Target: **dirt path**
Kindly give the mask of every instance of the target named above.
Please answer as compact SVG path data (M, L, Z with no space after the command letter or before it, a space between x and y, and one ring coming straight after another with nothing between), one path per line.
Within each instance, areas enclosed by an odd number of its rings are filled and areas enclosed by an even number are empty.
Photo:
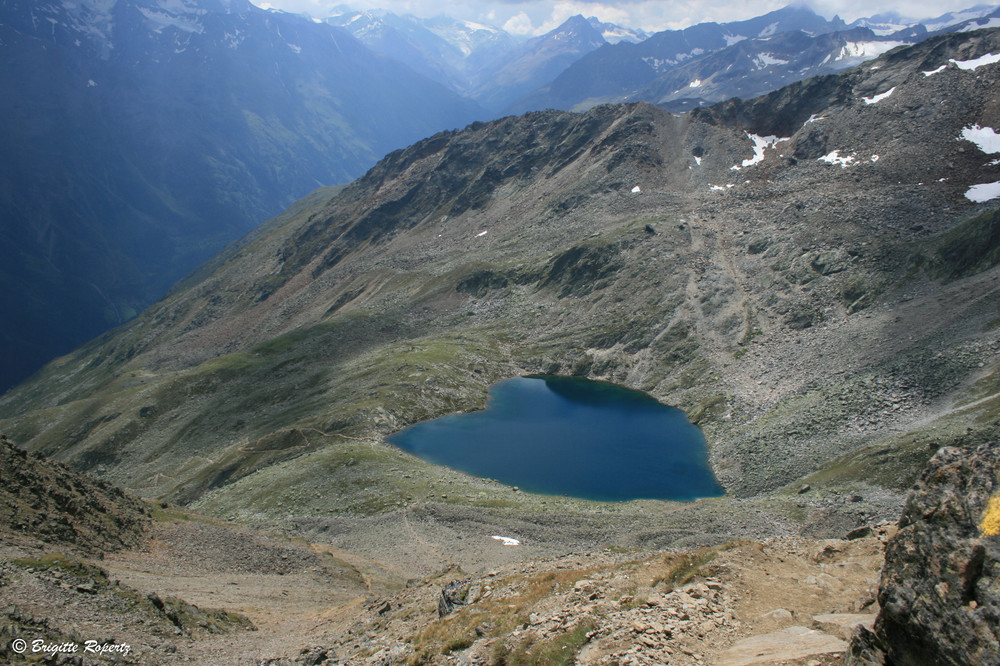
M231 664L257 663L261 657L297 657L301 647L322 641L329 632L341 630L353 621L359 609L376 594L402 586L399 576L374 562L351 556L330 546L313 546L280 538L267 539L247 529L193 522L183 522L157 526L149 546L108 556L100 563L113 577L143 593L178 597L201 608L218 608L241 613L253 622L257 631L236 631L221 635L199 637L197 641L181 641L177 648L178 660L198 663Z

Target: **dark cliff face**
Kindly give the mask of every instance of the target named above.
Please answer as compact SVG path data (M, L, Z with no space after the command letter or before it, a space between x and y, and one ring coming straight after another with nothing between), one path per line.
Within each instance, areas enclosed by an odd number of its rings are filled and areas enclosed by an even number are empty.
M688 410L706 431L717 475L731 494L748 495L775 490L810 473L904 489L932 452L920 443L927 427L996 365L995 202L974 203L966 196L972 186L1000 180L998 166L962 134L966 127L995 123L997 63L973 71L954 64L1000 52L1000 32L988 31L933 40L840 75L797 84L759 100L729 102L694 114L672 114L647 104L599 106L584 114L540 112L440 133L389 155L343 191L320 191L226 251L127 326L89 344L0 400L1 426L29 446L106 472L131 487L153 489L158 467L183 467L172 486L154 492L193 502L210 492L220 506L247 497L258 474L282 475L283 487L295 488L313 456L329 455L337 436L380 438L417 420L479 407L491 382L532 371L575 374L621 383ZM972 418L985 403L946 422L973 441L992 436L995 420ZM396 483L391 474L379 475L370 488ZM972 242L990 244L980 252L962 251Z

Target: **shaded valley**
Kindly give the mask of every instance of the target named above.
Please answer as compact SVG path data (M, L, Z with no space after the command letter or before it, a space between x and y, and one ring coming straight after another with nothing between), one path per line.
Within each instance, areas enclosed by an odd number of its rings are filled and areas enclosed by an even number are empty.
M371 52L342 30L295 15L263 10L243 0L170 3L155 0L85 1L78 3L7 2L0 5L0 79L8 94L0 102L2 165L0 169L0 278L5 286L0 302L5 318L18 324L0 330L0 391L4 391L58 355L131 318L165 294L173 284L224 247L318 187L352 181L388 152L442 129L463 126L477 117L479 107L402 65Z

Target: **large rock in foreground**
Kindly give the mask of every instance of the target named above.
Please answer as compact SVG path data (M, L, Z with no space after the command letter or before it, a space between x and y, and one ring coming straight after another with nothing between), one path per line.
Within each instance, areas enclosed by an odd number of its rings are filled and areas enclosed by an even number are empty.
M875 626L876 640L895 666L942 664L1000 664L1000 538L997 527L1000 516L1000 444L993 443L971 450L944 448L937 453L909 496L896 535L888 544L879 593L881 611Z

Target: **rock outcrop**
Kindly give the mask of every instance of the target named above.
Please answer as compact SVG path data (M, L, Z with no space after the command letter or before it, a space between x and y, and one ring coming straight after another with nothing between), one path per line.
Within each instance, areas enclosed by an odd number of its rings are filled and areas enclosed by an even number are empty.
M109 483L79 474L61 464L48 460L39 454L30 453L16 447L4 436L0 436L0 529L0 534L17 534L51 543L70 543L89 551L111 551L139 544L150 525L150 514L143 503Z
M970 450L943 448L937 453L910 494L896 536L888 543L878 598L882 609L876 622L874 638L865 631L855 635L847 664L889 663L899 666L938 664L1000 664L1000 537L993 525L1000 510L1000 444L992 443Z

